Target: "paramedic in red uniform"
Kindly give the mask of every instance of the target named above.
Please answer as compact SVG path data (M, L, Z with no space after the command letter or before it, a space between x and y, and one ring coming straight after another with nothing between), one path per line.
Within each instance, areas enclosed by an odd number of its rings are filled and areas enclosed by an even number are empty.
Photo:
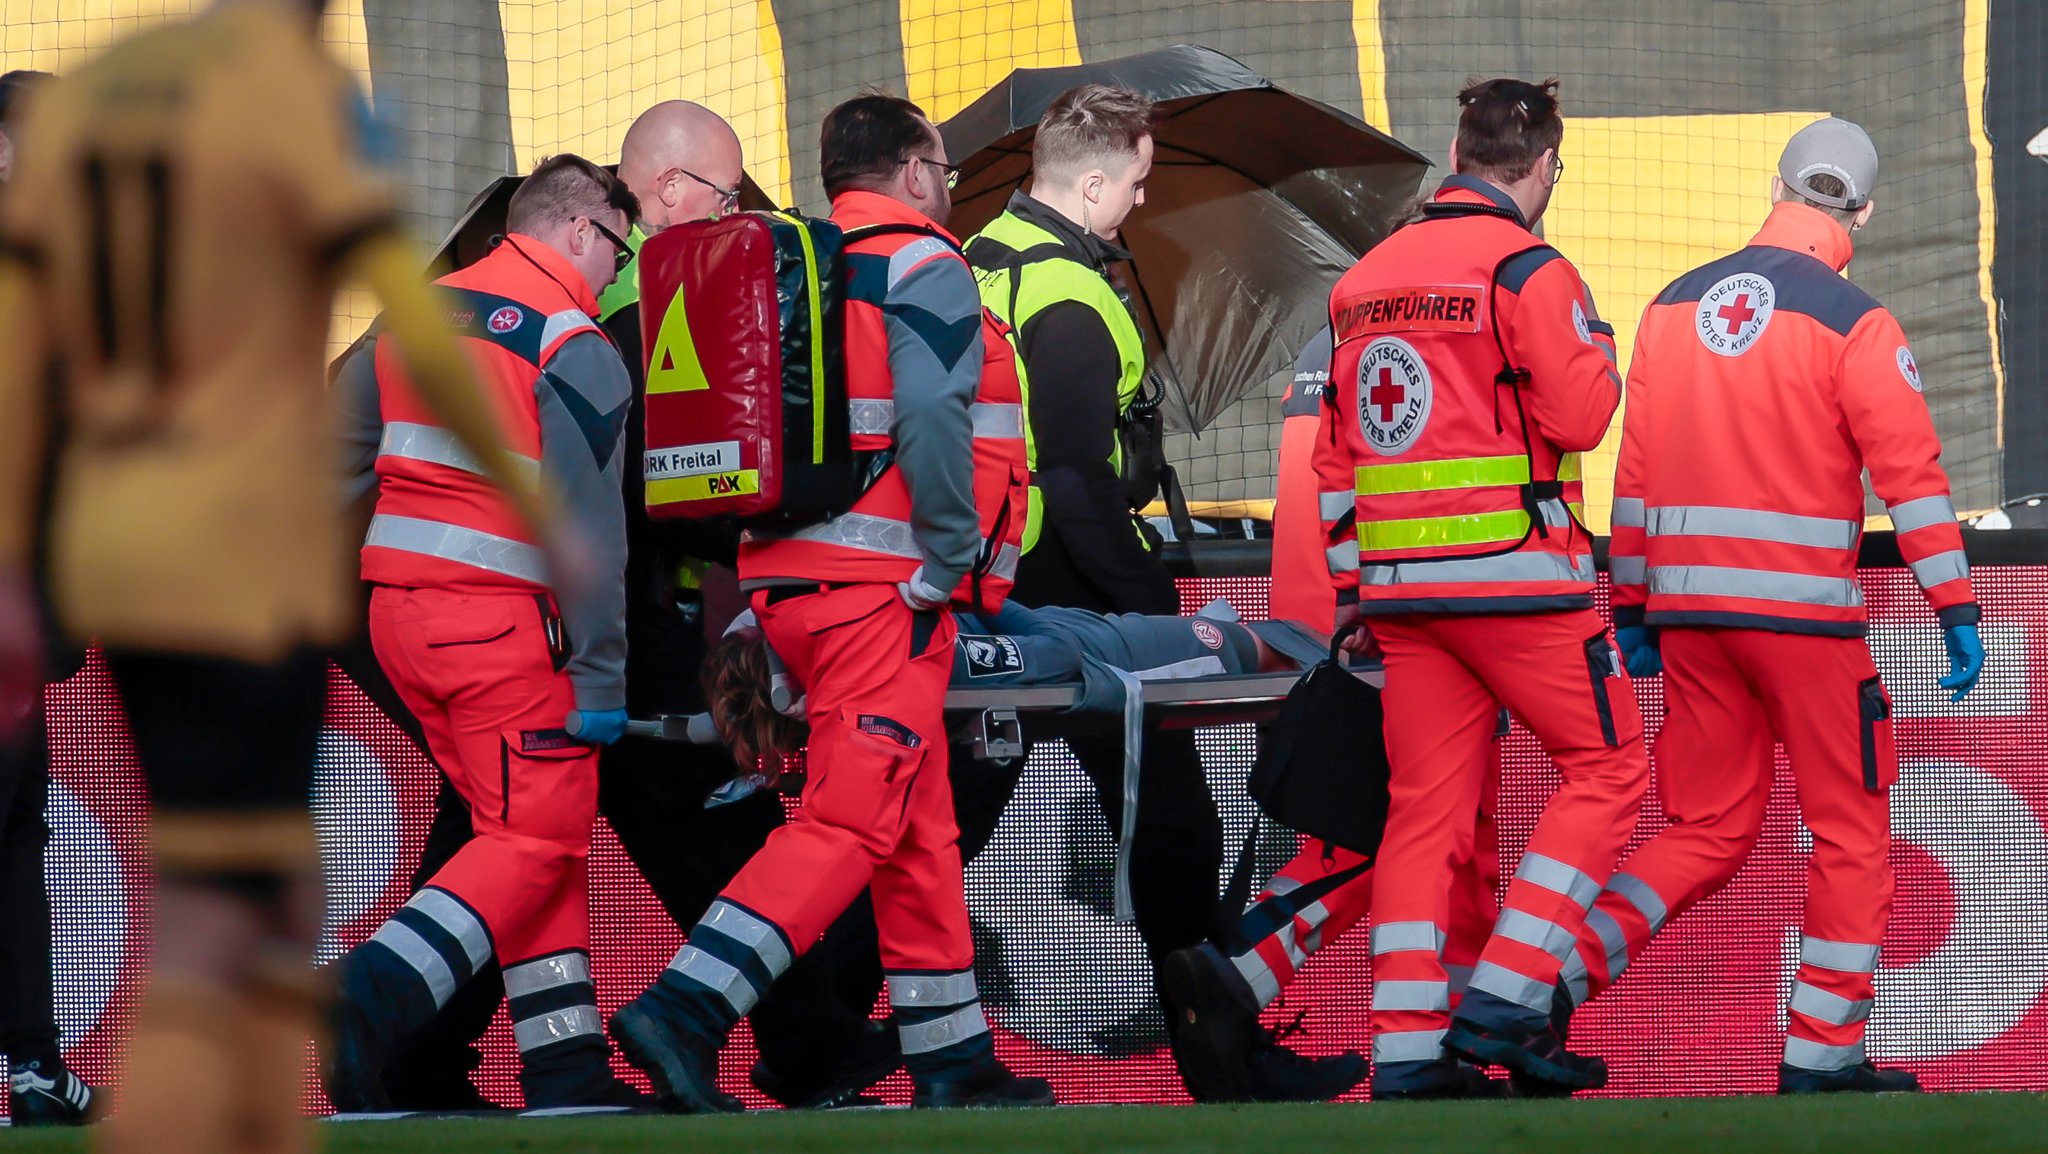
M740 546L739 575L765 636L806 690L810 735L803 806L723 890L655 985L615 1014L611 1030L629 1061L648 1073L666 1108L697 1113L740 1109L716 1084L718 1050L731 1029L865 888L871 891L893 1012L917 1106L1049 1106L1053 1092L1043 1080L1015 1078L997 1061L977 989L947 762L943 704L957 632L948 606L956 601L990 611L1014 577L1025 487L1020 398L1008 341L986 316L956 240L944 231L954 175L938 133L915 104L879 94L848 100L825 117L820 168L835 222L848 231L846 349L855 448L871 465L872 482L848 513L791 533L755 533Z
M476 836L341 966L344 991L328 1090L340 1110L381 1106L379 1067L392 1048L434 1017L456 989L490 958L502 965L527 1106L631 1105L639 1096L612 1075L588 965L587 859L596 809L597 746L617 739L624 727L623 514L618 473L630 384L620 357L595 321L596 297L628 256L622 236L638 214L634 197L616 178L582 158L560 154L542 162L509 202L506 237L480 262L440 279L509 447L575 530L593 576L558 605L538 543L416 396L395 349L378 341L375 369L384 428L376 466L380 492L362 552L362 577L372 585L369 628L378 660L426 735L430 751L468 804Z
M1764 821L1777 743L1784 745L1813 847L1799 968L1790 993L1780 1093L1918 1090L1911 1072L1875 1069L1865 1057L1864 1034L1893 893L1888 791L1899 773L1887 696L1865 641L1866 619L1856 568L1865 497L1862 475L1888 507L1900 550L1944 628L1952 672L1938 682L1958 700L1974 686L1983 662L1969 568L1920 374L1900 325L1882 305L1839 275L1852 258L1852 234L1869 222L1879 157L1860 126L1830 117L1796 133L1781 158L1769 219L1747 248L1679 277L1647 309L1631 363L1611 541L1617 635L1632 672L1664 672L1668 714L1658 742L1661 799L1672 824L1634 853L1606 885L1587 921L1564 986L1575 1002L1609 985L1667 921L1729 882L1755 846Z
M1394 233L1346 274L1332 294L1334 439L1318 443L1319 492L1356 488L1353 508L1329 527L1339 625L1364 619L1386 657L1385 734L1392 771L1390 812L1377 867L1372 925L1374 1097L1468 1096L1492 1091L1471 1065L1504 1065L1526 1081L1566 1090L1600 1085L1605 1068L1567 1053L1547 1019L1560 966L1634 823L1648 774L1636 701L1593 603L1592 537L1581 523L1578 453L1598 445L1621 398L1612 340L1574 266L1531 234L1562 172L1556 85L1496 79L1467 88L1448 177L1418 221ZM1533 730L1563 778L1537 824L1455 1017L1443 959L1454 860L1478 813L1501 706Z

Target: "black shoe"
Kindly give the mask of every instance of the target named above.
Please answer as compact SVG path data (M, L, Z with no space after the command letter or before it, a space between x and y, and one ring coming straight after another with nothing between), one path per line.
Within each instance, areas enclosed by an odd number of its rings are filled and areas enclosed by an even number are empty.
M1547 1022L1538 1029L1527 1031L1486 1027L1462 1018L1454 1017L1444 1040L1444 1049L1480 1067L1501 1066L1531 1082L1539 1084L1537 1097L1550 1086L1569 1091L1599 1088L1606 1083L1607 1071L1603 1059L1575 1054L1566 1049L1563 1040Z
M744 1112L742 1101L719 1090L716 1083L719 1041L669 1024L635 1000L619 1008L609 1022L608 1033L628 1062L648 1076L661 1108L672 1113L699 1114Z
M1552 1098L1570 1098L1575 1092L1574 1088L1530 1077L1511 1068L1509 1080L1516 1097L1533 1099ZM1568 1048L1570 1023L1576 1008L1568 989L1561 983L1554 989L1549 1019L1551 1029Z
M1909 1071L1894 1069L1880 1069L1867 1061L1861 1065L1840 1071L1822 1072L1781 1064L1779 1068L1777 1094L1788 1095L1847 1092L1856 1093L1921 1093L1922 1088L1916 1076Z
M94 1090L59 1062L50 1065L39 1061L11 1068L8 1101L10 1118L14 1127L68 1125L83 1125L96 1120L104 1111L104 1103Z
M369 1027L360 1012L348 998L335 1001L331 1017L329 1039L322 1069L322 1081L335 1113L388 1113L393 1107L382 1081L380 1058L374 1054Z
M1047 1107L1055 1104L1055 1096L1050 1083L1043 1079L1016 1076L994 1058L990 1058L985 1066L966 1077L958 1080L913 1084L912 1108L1008 1108Z
M1331 1101L1353 1089L1368 1076L1370 1069L1368 1061L1357 1053L1349 1052L1322 1058L1307 1058L1269 1039L1253 1051L1247 1062L1251 1100L1258 1102L1318 1102Z
M1160 992L1173 1026L1169 1033L1173 1057L1186 1088L1198 1103L1254 1100L1249 1059L1265 1038L1258 1024L1259 1007L1230 961L1213 944L1206 943L1169 954L1157 967Z
M1419 1077L1404 1078L1399 1089L1374 1087L1371 1098L1376 1101L1469 1099L1498 1099L1512 1096L1508 1084L1488 1077L1482 1070L1448 1056L1429 1063Z
M877 1105L881 1103L864 1092L894 1073L903 1064L897 1029L888 1021L866 1021L848 1053L815 1084L793 1084L778 1075L766 1061L757 1061L750 1072L750 1080L757 1090L782 1106L793 1109L842 1109Z

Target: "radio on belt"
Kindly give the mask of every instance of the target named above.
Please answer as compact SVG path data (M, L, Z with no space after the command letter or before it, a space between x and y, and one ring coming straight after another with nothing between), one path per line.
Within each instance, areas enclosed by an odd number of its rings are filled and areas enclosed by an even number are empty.
M741 525L773 529L813 524L849 509L858 492L850 435L844 360L842 233L834 223L785 213L752 212L674 226L648 239L639 253L646 390L645 500L649 516L661 519L726 519Z

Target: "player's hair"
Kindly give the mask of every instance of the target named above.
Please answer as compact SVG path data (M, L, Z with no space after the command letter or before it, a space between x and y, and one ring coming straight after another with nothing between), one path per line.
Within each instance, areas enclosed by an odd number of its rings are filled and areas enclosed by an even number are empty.
M1039 121L1032 151L1034 177L1060 183L1096 168L1114 169L1136 160L1140 141L1153 134L1155 107L1149 99L1132 90L1100 84L1086 84L1067 90L1053 101Z
M1509 77L1473 82L1457 95L1461 110L1456 137L1459 172L1508 185L1526 178L1540 155L1559 146L1564 132L1558 98L1559 80L1555 76L1535 84Z
M610 209L622 212L629 223L638 220L640 211L637 197L609 171L579 156L562 152L541 160L512 196L507 209L506 231L532 233L535 228L559 224L580 217L602 218Z
M1821 203L1803 195L1800 191L1787 184L1782 199L1806 205L1827 214L1845 227L1853 224L1862 207L1847 209ZM1823 195L1846 199L1848 192L1847 184L1841 178L1829 173L1819 172L1805 178L1812 191Z
M820 167L822 184L829 199L849 189L873 186L893 175L914 157L929 155L937 141L922 108L908 100L870 89L832 109L825 117L820 134Z
M51 73L20 68L0 74L0 132L11 132L19 119L25 97L41 86L54 78Z
M771 700L771 675L766 638L758 627L743 627L726 634L708 653L702 665L701 682L713 725L741 768L750 768L763 761L784 759L800 750L808 739L809 729L805 723L776 711Z

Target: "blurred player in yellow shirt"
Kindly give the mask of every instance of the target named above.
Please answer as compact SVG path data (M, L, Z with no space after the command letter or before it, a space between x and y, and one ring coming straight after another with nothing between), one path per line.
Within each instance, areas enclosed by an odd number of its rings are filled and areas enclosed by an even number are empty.
M309 960L322 909L308 796L326 689L325 651L349 632L355 609L354 554L335 509L322 359L334 293L351 276L377 290L416 384L492 477L511 479L488 414L394 223L392 189L364 158L372 124L351 75L317 43L318 0L222 0L209 13L119 43L36 103L25 131L38 145L23 158L0 215L0 740L25 719L41 672L30 563L37 534L47 534L51 592L64 630L100 643L121 693L154 806L152 846L157 873L154 970L128 1055L121 1111L105 1147L126 1151L256 1154L305 1148L312 1136L296 1117L305 1053L325 1001ZM35 514L46 436L60 427L47 520Z

